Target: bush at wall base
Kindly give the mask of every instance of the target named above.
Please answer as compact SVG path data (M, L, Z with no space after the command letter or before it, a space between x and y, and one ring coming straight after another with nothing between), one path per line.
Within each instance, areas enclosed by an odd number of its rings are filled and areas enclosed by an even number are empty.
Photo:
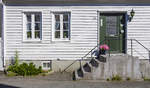
M17 75L24 76L28 76L37 75L41 73L42 73L42 68L40 65L39 68L36 68L34 64L32 63L26 64L28 63L23 63L19 65L10 65L7 70L9 72L13 72L17 74Z

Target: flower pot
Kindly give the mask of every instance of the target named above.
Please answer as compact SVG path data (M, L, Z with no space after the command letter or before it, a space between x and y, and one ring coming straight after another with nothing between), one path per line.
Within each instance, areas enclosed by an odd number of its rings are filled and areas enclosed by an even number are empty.
M103 55L107 54L106 53L106 50L100 50L100 54Z

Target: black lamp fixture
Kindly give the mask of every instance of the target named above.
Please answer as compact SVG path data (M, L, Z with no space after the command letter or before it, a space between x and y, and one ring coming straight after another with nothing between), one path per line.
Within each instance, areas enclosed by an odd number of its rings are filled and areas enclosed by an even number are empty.
M135 14L135 11L132 9L130 13L130 22L132 20Z
M135 14L134 10L132 9L130 13L131 17L132 17L132 19Z

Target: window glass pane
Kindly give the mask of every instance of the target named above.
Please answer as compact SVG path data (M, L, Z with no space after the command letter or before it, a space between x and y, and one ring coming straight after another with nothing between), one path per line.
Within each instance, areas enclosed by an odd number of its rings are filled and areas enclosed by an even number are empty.
M35 30L40 30L40 28L41 24L39 23L35 23Z
M46 63L43 63L43 67L46 68Z
M27 22L31 22L31 14L27 14L26 17L27 15Z
M40 31L35 31L35 38L40 38Z
M55 21L57 21L55 22L60 21L60 16L59 15L55 15Z
M50 63L47 63L47 67L50 68Z
M31 30L31 23L27 23L27 31Z
M28 31L27 34L27 38L31 38L32 36L32 35L31 31Z
M55 31L55 38L60 38L60 31Z
M55 30L60 30L60 23L57 23L56 21L55 26Z
M41 20L41 14L35 14L35 22L40 22Z
M117 17L115 16L107 16L106 19L106 24L107 22L106 29L106 34L109 36L113 36L117 35Z
M68 25L69 27L68 23L63 23L63 28L64 30L68 30Z
M63 31L63 38L68 38L68 31Z
M68 14L63 14L63 21L68 21Z
M35 39L42 37L41 36L41 29L42 31L41 27L41 23L42 25L41 20L41 14L37 13L35 13Z

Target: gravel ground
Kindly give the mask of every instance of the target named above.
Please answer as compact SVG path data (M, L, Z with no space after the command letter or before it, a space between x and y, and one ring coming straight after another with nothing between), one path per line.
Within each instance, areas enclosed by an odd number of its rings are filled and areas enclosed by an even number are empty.
M55 75L46 76L42 77L44 76L28 77L12 77L0 76L0 88L150 88L150 82L142 81L130 81L126 82L128 81L116 82L107 82L100 80L89 80L75 81L71 81L70 76L66 75L62 75L58 73L55 73ZM63 78L64 76L65 78L65 79Z

